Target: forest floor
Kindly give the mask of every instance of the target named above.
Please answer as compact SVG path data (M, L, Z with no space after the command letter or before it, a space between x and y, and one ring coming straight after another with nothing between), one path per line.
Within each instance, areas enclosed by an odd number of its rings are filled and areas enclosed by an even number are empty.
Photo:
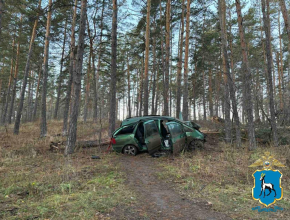
M75 154L70 157L64 157L62 151L53 152L49 151L50 142L65 140L56 134L61 133L62 123L58 121L51 121L48 125L49 138L38 138L39 132L39 123L23 123L18 137L12 134L13 127L0 128L0 219L271 219L290 219L290 175L289 168L280 168L283 173L282 184L284 191L284 198L275 204L285 209L281 211L268 213L252 211L252 207L262 205L252 199L251 192L253 185L252 173L257 169L247 167L263 155L266 150L275 154L275 158L287 165L286 159L290 160L290 150L288 145L277 148L263 146L251 152L245 147L238 149L222 143L219 133L209 133L204 149L183 153L178 156L166 155L158 158L154 158L145 153L132 157L114 153L105 153L106 147L86 148L77 149ZM90 122L86 123L80 122L78 129L78 140L96 140L99 136L96 131L102 131L102 138L106 138L106 122L101 128ZM92 155L99 155L102 159L91 159Z

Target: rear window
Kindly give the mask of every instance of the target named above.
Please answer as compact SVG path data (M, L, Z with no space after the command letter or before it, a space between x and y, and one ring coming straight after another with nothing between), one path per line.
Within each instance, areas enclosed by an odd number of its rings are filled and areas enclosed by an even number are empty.
M129 134L133 133L135 126L136 125L133 125L125 127L119 131L116 135L120 135Z

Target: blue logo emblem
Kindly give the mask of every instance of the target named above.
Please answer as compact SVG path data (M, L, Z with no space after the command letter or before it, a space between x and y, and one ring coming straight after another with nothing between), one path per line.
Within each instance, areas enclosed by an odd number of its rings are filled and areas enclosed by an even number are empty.
M254 174L253 173L254 182L254 186L252 189L252 195L254 200L259 200L259 202L267 207L276 202L276 200L281 200L283 196L283 188L281 187L281 183L282 173L278 170L256 170Z
M278 200L281 200L283 197L283 189L281 183L282 174L279 170L275 170L271 169L275 166L280 167L286 167L272 156L269 152L264 152L266 154L256 161L251 165L249 167L263 166L263 170L256 170L253 174L254 182L254 186L252 189L252 196L254 200L258 200L259 202L267 207L273 204Z

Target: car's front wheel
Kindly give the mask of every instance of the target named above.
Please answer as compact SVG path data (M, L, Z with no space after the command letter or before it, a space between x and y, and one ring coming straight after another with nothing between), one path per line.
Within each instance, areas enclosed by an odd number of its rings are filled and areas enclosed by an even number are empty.
M204 146L204 141L202 140L194 140L190 142L189 147L188 145L189 150L193 150L199 148L203 148Z
M133 145L128 145L124 147L123 152L125 154L129 155L136 156L138 151L136 147Z

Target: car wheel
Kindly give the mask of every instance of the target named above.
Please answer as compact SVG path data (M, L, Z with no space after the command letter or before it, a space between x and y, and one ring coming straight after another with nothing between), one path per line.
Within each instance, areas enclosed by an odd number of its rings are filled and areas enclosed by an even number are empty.
M204 146L204 141L202 140L194 140L190 142L189 147L188 145L189 150L193 150L199 148L203 148Z
M136 156L138 151L136 147L133 145L128 145L124 147L123 152L125 154L129 155Z

